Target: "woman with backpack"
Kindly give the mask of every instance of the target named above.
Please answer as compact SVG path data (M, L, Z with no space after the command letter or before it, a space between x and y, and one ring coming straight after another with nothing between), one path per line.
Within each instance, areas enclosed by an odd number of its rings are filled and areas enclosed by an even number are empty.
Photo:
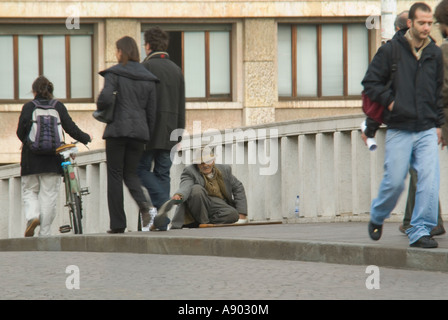
M62 174L61 159L55 152L55 148L60 146L64 139L58 134L54 135L55 140L52 144L60 144L45 150L45 142L34 147L32 142L36 137L36 131L43 132L43 128L37 128L41 122L36 120L37 109L48 109L49 118L54 118L52 130L62 134L62 129L74 139L86 144L91 141L91 136L80 129L71 118L64 104L59 101L53 99L54 86L46 77L40 76L32 83L32 89L35 99L24 104L19 119L17 131L18 138L22 141L21 164L21 176L22 198L25 216L27 223L24 237L32 237L36 227L40 225L39 236L51 235L51 225L56 215L56 203L59 192ZM46 142L50 139L42 134L41 140Z
M106 141L107 179L107 194L110 219L110 229L107 233L123 233L127 227L126 216L124 208L123 187L123 181L139 207L142 230L147 229L149 232L149 225L155 209L149 198L144 192L139 178L137 174L137 168L144 149L144 145L150 140L154 133L156 114L156 83L158 79L140 63L139 50L137 44L133 38L126 36L116 42L118 64L100 73L105 79L104 87L98 98L97 105L99 111L114 107L114 114L113 121L106 126L103 137Z

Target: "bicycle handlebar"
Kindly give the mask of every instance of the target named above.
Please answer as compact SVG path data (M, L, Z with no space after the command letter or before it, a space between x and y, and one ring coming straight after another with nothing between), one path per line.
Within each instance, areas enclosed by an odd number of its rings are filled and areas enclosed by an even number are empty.
M79 152L76 146L76 144L80 142L79 141L75 141L73 142L68 144L64 144L57 148L56 150L56 154L60 154L65 158L69 158L67 157L72 156ZM87 149L89 149L86 144Z

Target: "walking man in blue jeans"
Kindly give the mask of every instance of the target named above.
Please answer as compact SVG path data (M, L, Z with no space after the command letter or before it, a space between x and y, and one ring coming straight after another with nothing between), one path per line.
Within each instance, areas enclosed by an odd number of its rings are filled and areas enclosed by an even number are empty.
M170 197L170 170L172 163L170 156L171 150L179 141L175 141L171 140L171 134L173 130L185 128L185 87L183 74L181 68L174 63L170 58L167 52L169 44L169 34L158 27L154 27L144 32L145 47L145 51L147 55L142 64L160 80L156 85L157 107L155 130L155 134L151 139L144 152L138 168L138 173L143 185L147 188L153 204L158 210Z
M391 42L381 46L372 61L362 82L366 94L373 100L387 107L384 116L388 128L386 136L384 172L378 195L371 203L371 216L368 228L369 236L374 240L380 240L384 220L388 218L404 188L404 183L410 167L418 173L417 190L410 228L406 230L411 247L435 248L439 244L430 236L430 232L437 224L439 184L439 168L438 145L441 141L441 127L444 122L444 116L441 90L443 83L443 60L441 50L429 36L433 22L433 15L430 7L423 3L414 3L409 10L408 28L397 32ZM392 41L398 53L397 69L394 82L387 90L386 85L390 77L393 58Z

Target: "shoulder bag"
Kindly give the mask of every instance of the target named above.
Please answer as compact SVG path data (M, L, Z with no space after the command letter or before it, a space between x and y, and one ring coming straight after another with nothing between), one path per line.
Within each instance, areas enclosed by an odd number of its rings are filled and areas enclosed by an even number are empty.
M362 91L362 109L365 114L372 119L381 124L385 122L384 121L383 114L386 107L377 102L373 101L368 97L364 91ZM392 49L392 53L393 59L390 78L383 92L389 89L394 80L398 62L399 48L395 47L399 44L395 41L391 41Z
M104 123L109 123L113 122L114 117L114 113L118 90L114 90L112 94L112 101L111 105L107 108L102 110L97 110L93 112L93 117L97 120ZM118 76L117 78L117 87L118 85Z

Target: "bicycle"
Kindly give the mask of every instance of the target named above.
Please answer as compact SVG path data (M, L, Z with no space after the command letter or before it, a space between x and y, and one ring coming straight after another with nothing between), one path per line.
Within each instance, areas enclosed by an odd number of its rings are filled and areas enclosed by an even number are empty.
M78 148L76 146L77 141L70 144L65 144L56 149L56 153L61 155L63 159L61 165L63 169L63 178L65 186L66 202L65 206L69 208L70 225L62 225L59 230L62 233L67 233L73 230L75 234L83 234L82 221L83 216L82 209L82 196L89 194L88 187L82 188L79 179L76 168L75 157L78 152Z

